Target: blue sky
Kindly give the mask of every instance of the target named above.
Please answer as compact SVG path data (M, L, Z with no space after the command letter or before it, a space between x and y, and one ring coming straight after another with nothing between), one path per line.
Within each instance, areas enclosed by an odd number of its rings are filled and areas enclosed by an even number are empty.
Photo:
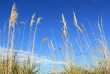
M109 6L110 1L108 0L59 0L46 0L48 1L42 0L24 0L15 0L9 1L11 0L4 1L6 0L1 0L0 3L0 17L1 15L0 20L3 20L1 21L0 22L0 28L2 31L3 26L5 23L6 22L8 26L8 20L10 16L11 10L13 3L16 3L17 12L19 13L17 22L24 21L26 21L26 28L27 28L25 33L26 39L30 39L28 37L29 27L32 15L34 14L32 13L36 13L35 19L36 21L38 17L42 17L43 19L39 25L38 26L39 31L37 32L37 36L36 36L39 40L39 38L43 39L43 38L48 36L48 37L52 38L50 34L51 34L50 30L52 30L56 38L57 39L61 39L55 35L60 35L61 33L61 29L63 25L63 24L59 22L63 19L61 17L62 13L63 13L67 22L67 26L69 31L71 32L73 31L74 33L75 29L73 23L73 10L76 13L77 19L79 23L78 22L79 26L82 22L85 25L83 26L88 26L88 22L90 22L92 24L97 23L98 17L99 19L102 15L103 17L103 21L105 34L106 34L108 38L109 36L108 34L110 33L109 29L108 25L109 27L110 11L110 4ZM23 28L20 24L19 26L22 32ZM39 41L41 41L40 39Z
M97 24L98 18L100 19L102 15L103 17L103 23L105 35L107 39L107 41L108 43L110 39L110 29L109 31L110 23L110 0L0 0L0 30L3 31L3 28L6 21L6 35L8 32L8 20L10 17L12 6L15 2L16 4L17 11L18 13L18 17L17 21L16 28L18 28L19 27L21 32L20 33L19 35L18 30L16 29L15 39L15 43L14 48L15 49L19 50L21 48L21 44L22 40L21 41L23 34L23 30L24 26L21 24L17 24L21 21L27 22L26 23L25 31L24 38L25 36L23 50L26 51L27 51L28 47L29 37L29 33L31 17L32 17L33 13L35 13L35 21L36 21L38 17L42 17L43 18L39 24L38 25L38 29L39 29L36 34L35 49L35 53L42 52L40 55L43 56L44 54L44 56L49 54L49 52L47 49L47 53L45 50L44 52L45 48L46 47L40 48L41 42L43 38L47 37L51 40L52 40L54 45L55 45L54 38L55 37L56 44L57 44L55 47L57 46L59 49L62 44L62 38L61 36L63 24L59 21L62 21L62 13L63 13L65 18L67 22L68 33L70 34L71 32L72 36L70 36L71 39L73 35L73 38L77 37L77 30L73 23L73 18L74 18L73 14L73 10L76 14L76 16L78 21L78 25L81 26L81 23L83 23L85 27L86 29L87 27L88 32L91 32L89 26L88 22L90 22L93 28L94 28L94 24ZM35 22L33 27L32 26L33 32L36 23ZM73 40L73 44L75 44L74 39ZM52 31L54 35L54 37L53 38ZM3 33L2 36L1 41L3 37ZM3 46L2 44L1 46ZM79 52L78 50L77 52ZM108 44L110 45L109 43Z

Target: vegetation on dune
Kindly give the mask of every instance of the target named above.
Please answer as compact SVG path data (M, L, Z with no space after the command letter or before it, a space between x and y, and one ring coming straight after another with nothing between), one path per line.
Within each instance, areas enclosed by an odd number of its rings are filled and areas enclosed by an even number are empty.
M92 41L86 29L82 23L82 27L79 26L75 13L73 11L74 19L74 25L77 29L77 31L78 37L74 39L75 43L79 46L76 48L77 47L73 44L72 44L67 28L67 24L63 14L62 15L62 21L61 21L63 25L62 30L62 35L63 45L60 49L60 50L56 47L54 46L53 41L48 39L49 38L44 38L42 41L41 46L43 46L45 42L48 42L48 48L51 53L49 54L52 60L55 61L56 61L56 55L60 58L62 58L63 55L64 61L66 64L67 65L62 64L63 70L64 71L59 71L58 65L54 64L52 64L53 70L55 70L51 73L47 72L44 74L110 74L110 61L109 57L110 57L106 39L104 33L102 22L102 17L100 23L99 20L96 26L96 29L99 34L95 33L93 28L92 28L91 24L89 24L92 32ZM13 53L14 40L17 38L14 38L15 32L15 27L17 22L18 14L14 3L13 5L10 18L9 21L8 37L7 46L6 57L2 56L6 53L1 53L5 50L1 50L0 57L0 74L40 74L40 72L42 72L40 68L40 65L37 66L37 63L34 62L34 55L35 39L37 30L37 26L42 18L43 17L39 17L36 22L35 19L34 21L35 13L33 14L30 25L29 41L28 46L28 57L24 60L21 61L22 57L18 58L17 57L17 52ZM23 44L24 38L24 33L26 22L21 21L19 24L24 24L23 37L22 41L21 54L22 55ZM76 49L80 50L82 58L76 58L75 51L77 51ZM33 35L32 34L32 27L34 23L35 21L36 23L35 29ZM86 51L90 59L91 63L88 62L87 57L84 53L84 51ZM81 64L79 67L79 62L77 62L77 59L82 59ZM32 49L32 53L31 58L29 54L31 53L30 50ZM4 28L4 34L5 32L5 26ZM58 55L57 55L55 51L57 51ZM1 36L1 32L0 30L0 34ZM19 32L20 34L20 29ZM58 52L60 51L61 53ZM83 42L83 46L82 44ZM32 48L31 47L32 44ZM32 43L31 42L32 40Z

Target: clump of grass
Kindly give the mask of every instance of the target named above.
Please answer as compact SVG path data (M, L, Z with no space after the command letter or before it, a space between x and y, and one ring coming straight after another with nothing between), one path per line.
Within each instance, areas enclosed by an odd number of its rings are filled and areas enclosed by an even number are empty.
M77 21L75 13L73 11L74 19L74 24L77 29L78 37L74 40L78 47L77 51L78 50L80 50L82 52L80 53L82 58L76 58L75 55L75 50L76 48L73 47L77 47L72 44L71 40L69 37L67 29L67 24L64 16L62 13L62 20L61 22L63 23L62 32L63 43L64 47L60 47L61 53L58 57L60 57L60 55L65 59L63 60L67 63L66 65L62 65L64 69L63 72L58 72L58 67L56 64L52 64L52 66L54 70L53 74L109 74L110 72L110 60L109 51L106 40L104 33L102 22L102 17L101 20L101 25L98 20L98 24L97 22L98 29L96 29L100 32L99 37L95 36L96 35L91 26L91 28L94 38L91 39L94 39L94 44L96 45L92 45L92 41L91 41L90 37L87 32L88 32L82 23L81 22L82 27L79 27L78 21ZM15 25L17 22L18 15L15 4L14 2L12 9L11 14L9 21L8 39L7 45L6 58L4 58L2 52L4 51L0 51L0 74L35 74L39 72L40 71L40 67L40 66L37 67L33 57L34 57L34 50L36 35L37 29L41 19L43 18L41 17L40 16L37 20L37 21L34 20L35 14L35 12L32 16L30 26L29 40L28 49L28 55L27 60L22 60L25 62L17 61L19 60L17 57L17 53L16 51L13 55L14 38L15 30ZM57 49L55 48L53 43L51 39L51 42L48 38L44 38L42 41L41 45L43 45L47 40L50 53L50 56L53 61L56 61L57 57L56 53L55 53L58 48ZM23 36L21 50L21 54L19 55L22 55L23 43L24 39L25 27L26 23L22 21L18 23L20 24L24 24ZM30 52L31 46L30 48L31 41L32 39L32 54L30 58ZM31 28L32 28L34 22L36 22L36 27L35 25L35 29L33 32ZM78 66L80 63L75 60L77 59L81 59L82 60L81 64L83 65ZM88 56L85 56L83 50L87 51ZM87 57L89 57L92 63L87 62ZM1 39L1 30L0 32L0 41ZM6 28L4 26L4 33ZM31 39L31 33L33 33L32 37ZM36 67L39 68L39 69L36 70ZM19 32L20 34L20 30L18 27ZM3 39L3 43L4 45L4 41ZM0 42L1 44L1 40ZM21 58L20 59L21 61Z
M21 61L16 62L18 61L16 60L20 60L16 58L17 54L18 53L13 54L13 50L14 40L15 26L15 25L17 22L16 23L18 16L18 15L15 4L14 2L12 9L11 14L9 21L9 25L8 36L7 48L6 55L5 59L3 56L3 53L1 58L1 54L3 52L0 52L0 74L28 74L28 73L30 74L34 74L38 73L39 70L35 70L37 71L33 70L37 67L36 66L33 62L32 64L28 63L26 64L25 62L23 66L22 67L22 63L19 62ZM34 16L33 14L31 25L31 27L34 21L33 19L34 17ZM38 18L36 25L37 24L39 23L41 18ZM20 22L19 24L26 24L24 22ZM31 67L27 67L27 64L30 65L32 65L32 67L30 66ZM5 28L4 26L4 34L5 32L6 26ZM23 40L22 42L22 47L23 45ZM25 31L25 27L24 25L24 29ZM23 35L23 39L24 41L24 37ZM4 45L4 41L3 39L3 43ZM36 28L35 32L37 30ZM24 31L23 34L24 36ZM34 40L35 42L35 37ZM1 60L2 58L2 62ZM37 28L37 25L36 26Z
M20 63L16 61L18 60L17 57L17 53L16 51L13 55L12 62L12 66L10 70L9 69L7 73L6 69L7 71L7 65L5 64L8 64L4 61L9 61L9 59L5 59L2 63L3 63L0 67L0 74L35 74L39 72L40 70L41 69L35 70L36 66L37 65L33 64L33 67L29 67L29 69L24 61L23 64L18 64ZM30 65L30 63L27 64ZM10 71L11 69L11 73ZM8 63L9 65L9 62Z

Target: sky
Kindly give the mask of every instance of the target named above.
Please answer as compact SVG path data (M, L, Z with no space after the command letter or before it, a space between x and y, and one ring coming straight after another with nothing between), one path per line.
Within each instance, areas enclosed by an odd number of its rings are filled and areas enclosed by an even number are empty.
M62 39L61 35L62 31L63 23L59 22L62 21L62 14L64 14L65 19L67 22L68 33L73 35L69 38L73 38L77 37L77 30L73 23L74 16L73 15L73 10L75 13L78 21L78 25L82 26L81 25L81 23L83 23L85 27L86 29L87 27L88 32L91 32L89 26L88 22L90 22L94 29L94 25L97 24L98 19L100 19L102 15L103 19L103 26L105 34L108 43L110 40L110 29L109 31L110 23L110 0L0 0L0 30L2 31L1 36L1 47L3 47L3 29L5 22L6 24L6 36L8 32L8 20L10 17L12 7L14 3L16 4L16 8L18 13L18 17L16 27L15 42L14 49L18 50L21 49L21 44L22 42L24 25L22 24L17 24L22 21L26 22L25 30L24 35L24 39L23 50L26 51L28 50L29 36L30 28L30 24L32 16L35 12L35 20L36 22L38 17L42 17L43 18L38 25L38 29L36 33L35 44L35 54L38 54L40 50L40 56L46 56L49 54L49 50L45 51L45 47L41 47L41 45L42 39L47 37L51 40L52 40L54 45L59 49L62 44ZM34 32L35 24L36 24L35 22L33 27L32 28ZM19 27L20 31L20 35L17 29ZM75 43L73 40L73 44ZM110 45L109 42L108 45ZM47 46L49 45L44 45ZM48 49L47 47L46 49ZM77 52L79 52L78 50Z

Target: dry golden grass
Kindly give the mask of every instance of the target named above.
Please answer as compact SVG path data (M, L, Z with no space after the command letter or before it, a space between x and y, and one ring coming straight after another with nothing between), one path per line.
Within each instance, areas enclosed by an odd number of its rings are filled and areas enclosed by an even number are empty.
M31 28L32 27L34 22L35 22L34 17L35 17L35 13L34 13L31 20L30 27L30 31L32 31Z
M31 65L31 69L33 64L33 60L34 48L35 39L37 28L38 23L39 24L41 19L43 18L39 17L37 20L37 21L34 33L33 45L32 50L32 57L31 62L32 60Z
M61 21L64 25L62 29L64 36L67 37L66 29L67 30L65 19L63 13L62 16L63 21Z
M85 28L83 24L80 24L83 26L80 28L74 12L73 11L74 19L74 25L76 26L77 30L78 37L74 39L75 44L77 44L77 46L74 46L74 45L70 38L68 34L67 25L64 15L62 13L62 20L61 22L63 23L62 32L63 32L62 35L63 40L62 47L61 45L59 49L56 44L55 45L53 44L57 42L53 42L53 41L46 38L45 37L42 41L41 45L42 47L45 42L48 42L48 48L50 52L49 54L48 54L52 61L56 63L57 58L58 57L62 60L63 58L66 65L61 64L62 67L64 72L58 73L59 69L57 65L58 64L53 64L51 65L53 70L54 70L53 74L109 74L110 72L110 57L109 52L110 52L108 48L106 39L104 33L102 22L102 17L101 20L101 25L98 20L97 26L97 30L100 32L99 36L95 36L97 35L93 30L91 25L91 27L92 33L94 37L93 39L95 45L93 47L92 42L88 33L86 32L88 32L85 25ZM30 24L29 42L28 45L28 56L26 60L22 60L25 62L21 62L22 57L20 57L20 61L18 63L17 60L19 58L16 58L17 54L18 53L13 53L14 41L17 38L14 38L15 32L15 27L17 22L18 14L16 8L15 3L14 3L12 8L10 17L9 22L8 38L6 55L5 59L4 57L4 52L2 55L3 50L0 51L0 74L34 74L38 73L39 69L35 71L36 65L34 58L35 44L37 31L38 29L38 25L40 22L42 18L43 17L39 17L36 22L34 19L35 15L35 12L32 16ZM22 55L23 46L24 42L24 34L26 22L21 21L19 24L23 24L24 26L22 42L21 49L21 54L18 55ZM75 51L78 51L82 52L80 53L82 58L77 58L75 54ZM32 31L32 27L34 24L35 21L36 23L35 29L36 30ZM82 61L81 64L82 67L79 67L80 63L76 61L79 59ZM5 47L5 41L3 38L3 47ZM92 64L88 62L89 60L86 58L89 57ZM6 25L5 23L4 30L4 34L6 30ZM30 58L30 50L32 49L32 54ZM86 51L88 55L86 56L84 53L84 51ZM0 30L0 41L1 39L1 34L2 32ZM20 28L18 28L19 33L20 35ZM56 53L57 50L58 56ZM32 48L31 47L30 45L32 45ZM4 36L5 38L5 35Z
M83 33L82 29L77 25L77 20L74 12L73 11L74 17L74 23L77 28L77 30L78 30Z

